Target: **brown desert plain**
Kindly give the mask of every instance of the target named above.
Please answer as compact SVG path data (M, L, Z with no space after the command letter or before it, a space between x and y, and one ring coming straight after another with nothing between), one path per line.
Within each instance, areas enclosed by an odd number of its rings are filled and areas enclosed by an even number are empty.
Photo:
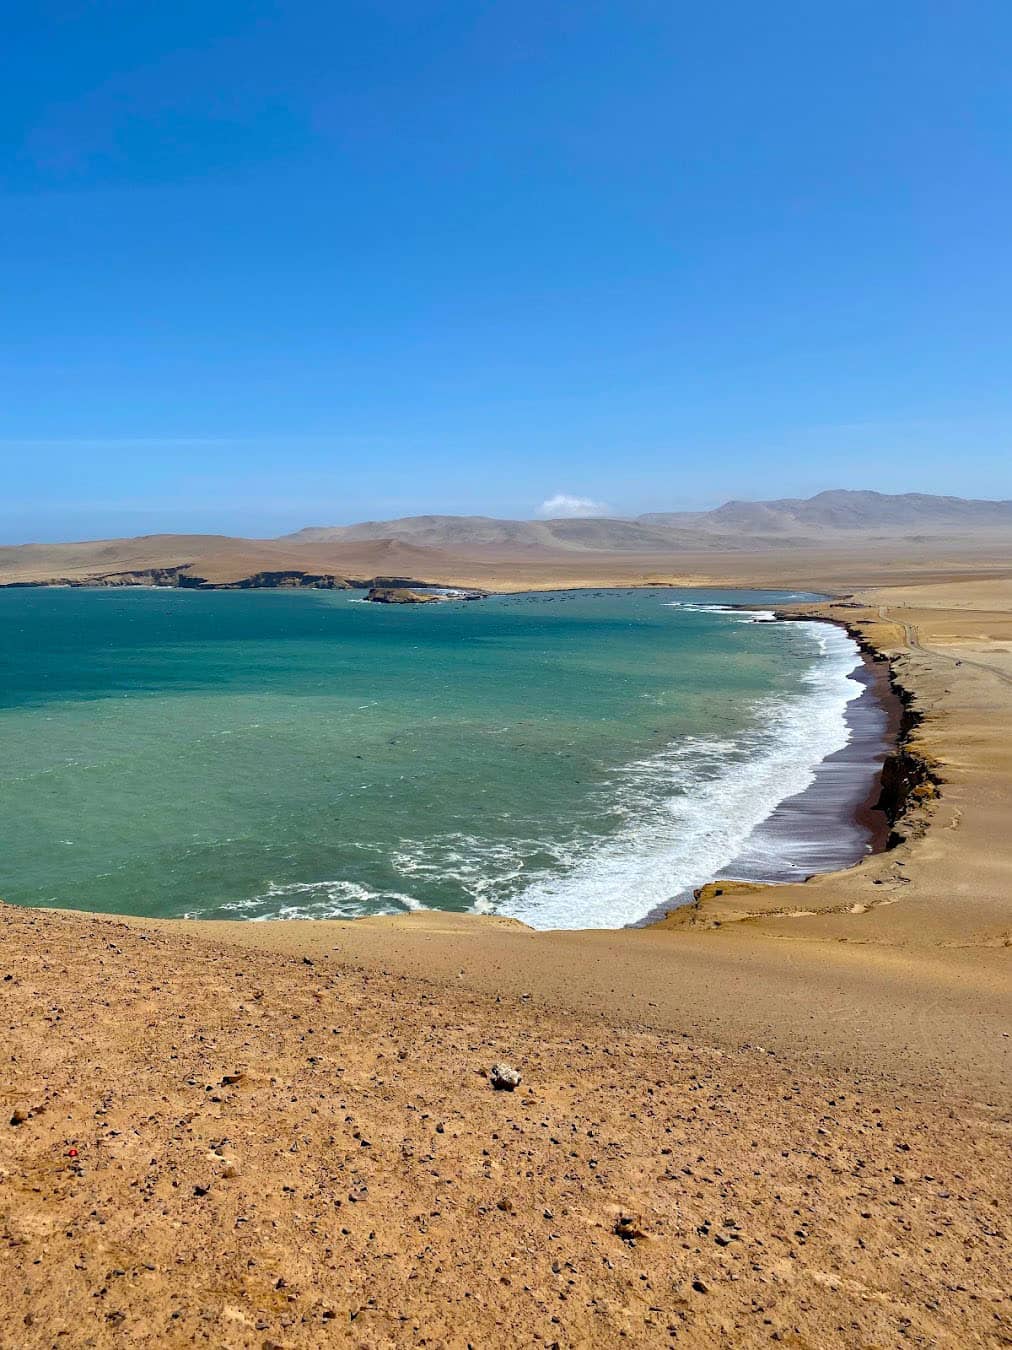
M1 907L5 1039L0 1159L0 1342L4 1346L639 1346L1012 1346L1009 1085L1012 892L1012 563L1006 546L905 545L496 558L425 551L424 578L492 588L659 582L802 586L834 597L797 610L845 623L888 668L908 708L894 770L907 788L890 847L848 870L787 887L712 883L689 905L648 927L609 932L533 932L514 921L428 912L395 919L269 923L156 921ZM364 570L408 568L407 543L305 544L320 571L354 548ZM4 579L53 577L53 563L21 558ZM494 1089L489 1070L502 1061L522 1075L515 1091ZM176 566L180 550L160 543L153 553Z

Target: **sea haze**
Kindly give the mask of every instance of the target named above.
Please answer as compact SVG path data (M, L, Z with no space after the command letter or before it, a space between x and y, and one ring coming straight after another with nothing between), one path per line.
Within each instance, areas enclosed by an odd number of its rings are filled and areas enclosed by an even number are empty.
M358 916L427 907L512 915L539 928L611 927L632 923L730 866L778 804L809 787L818 763L848 742L847 703L861 694L856 646L841 630L815 623L768 623L768 607L793 594L652 590L538 593L417 607L376 607L349 593L54 589L0 591L0 737L0 895L12 902L139 914L245 918ZM755 614L728 611L728 602L756 604Z

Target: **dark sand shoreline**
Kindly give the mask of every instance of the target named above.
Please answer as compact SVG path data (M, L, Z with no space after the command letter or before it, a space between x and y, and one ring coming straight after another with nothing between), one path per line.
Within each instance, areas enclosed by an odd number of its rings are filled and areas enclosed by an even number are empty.
M863 653L851 677L863 686L860 696L846 705L845 718L851 737L846 745L820 762L814 769L814 781L802 792L784 799L754 832L745 853L722 869L719 877L743 880L801 881L817 872L842 870L872 853L885 849L891 823L880 805L883 764L896 745L902 705L890 686L886 669ZM755 858L760 835L762 853L783 856L783 865L770 867ZM759 870L774 874L761 877L754 874Z
M781 801L750 835L742 851L708 881L739 881L769 884L802 883L820 873L844 871L888 846L892 824L882 802L884 764L897 747L903 706L890 681L888 663L875 660L868 652L860 652L860 662L851 677L863 685L861 695L846 705L845 716L850 735L848 744L816 765L813 782L801 792ZM691 888L652 910L630 927L647 927L694 900L698 888ZM779 616L779 622L798 622L792 618Z

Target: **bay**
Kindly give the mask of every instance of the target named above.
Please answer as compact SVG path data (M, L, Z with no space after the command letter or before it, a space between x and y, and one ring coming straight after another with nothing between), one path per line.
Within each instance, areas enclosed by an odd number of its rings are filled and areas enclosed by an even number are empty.
M348 592L202 592L137 588L0 590L0 894L10 902L137 914L249 918L358 916L428 907L512 914L538 927L616 926L635 921L726 865L777 802L806 786L818 761L843 746L857 652L843 633L823 625L766 623L723 606L753 603L759 612L798 594L643 589L538 593L414 607L375 606Z

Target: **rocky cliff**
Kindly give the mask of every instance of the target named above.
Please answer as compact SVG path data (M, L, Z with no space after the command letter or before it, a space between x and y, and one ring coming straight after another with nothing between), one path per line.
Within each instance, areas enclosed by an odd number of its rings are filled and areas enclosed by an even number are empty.
M0 582L9 587L39 586L44 587L136 587L150 586L185 589L310 589L345 590L369 584L364 582L353 582L334 574L308 572L296 569L256 572L232 580L218 581L209 580L193 571L189 564L174 567L156 567L90 575L66 577L56 576L41 580Z

